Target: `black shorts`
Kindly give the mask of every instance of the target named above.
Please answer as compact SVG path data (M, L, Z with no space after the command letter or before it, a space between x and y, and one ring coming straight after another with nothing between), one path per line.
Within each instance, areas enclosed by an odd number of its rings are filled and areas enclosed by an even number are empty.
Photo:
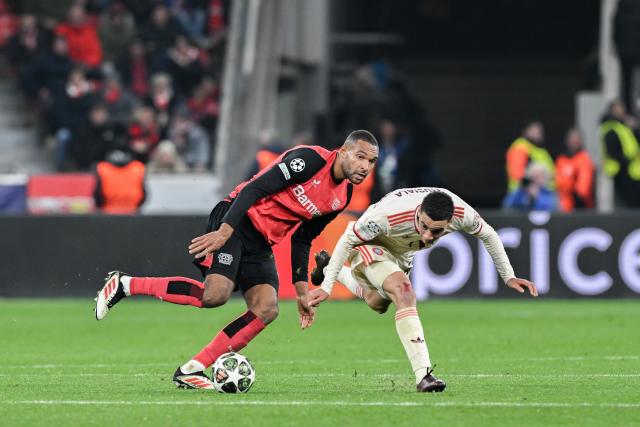
M214 252L212 265L208 268L203 266L198 262L194 262L205 277L210 274L221 274L236 284L234 290L239 290L244 293L253 286L260 284L268 284L274 287L277 292L279 283L273 251L263 236L258 232L249 218L245 216L230 238L218 251ZM207 228L207 232L214 231L218 229L224 216L232 204L227 201L222 201L214 207L209 217Z

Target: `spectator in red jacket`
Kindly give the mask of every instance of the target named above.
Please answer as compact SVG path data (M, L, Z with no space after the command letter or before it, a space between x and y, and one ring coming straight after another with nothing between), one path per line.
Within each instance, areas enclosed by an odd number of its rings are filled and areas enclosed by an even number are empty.
M144 163L148 161L150 153L158 143L160 139L154 111L152 108L143 106L136 109L134 113L134 119L130 124L128 128L129 148L134 154L134 158Z
M101 44L96 27L96 23L91 21L87 15L83 7L79 5L74 5L69 9L67 22L60 24L56 27L56 33L66 38L69 45L69 54L72 59L91 68L95 68L99 66L102 61L103 54Z
M582 135L578 129L573 128L568 131L566 138L566 152L559 156L556 160L556 180L561 210L565 212L570 212L577 208L594 208L594 202L593 189L595 170L595 166L588 152L584 149Z

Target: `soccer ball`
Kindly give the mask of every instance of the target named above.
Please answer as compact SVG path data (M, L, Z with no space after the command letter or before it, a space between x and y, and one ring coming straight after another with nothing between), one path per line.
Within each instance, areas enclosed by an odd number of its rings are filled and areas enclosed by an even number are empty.
M222 355L216 360L212 367L212 379L215 389L221 393L247 393L255 381L255 371L251 363L245 356L234 352L230 352Z

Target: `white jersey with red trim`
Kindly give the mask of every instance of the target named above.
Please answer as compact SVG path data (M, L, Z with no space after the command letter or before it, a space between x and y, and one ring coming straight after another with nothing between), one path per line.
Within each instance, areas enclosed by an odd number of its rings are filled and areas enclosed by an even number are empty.
M453 218L441 236L458 231L473 235L481 239L492 258L497 269L505 283L515 276L503 246L495 230L469 205L453 192L442 188L428 187L399 189L387 194L378 202L370 206L358 220L350 224L336 246L330 263L325 271L325 280L322 285L325 290L331 290L340 269L346 260L356 255L353 249L363 245L376 245L384 247L396 258L404 271L410 271L415 253L436 243L437 239L429 245L422 243L418 229L417 216L424 198L428 193L438 191L450 196L454 204Z

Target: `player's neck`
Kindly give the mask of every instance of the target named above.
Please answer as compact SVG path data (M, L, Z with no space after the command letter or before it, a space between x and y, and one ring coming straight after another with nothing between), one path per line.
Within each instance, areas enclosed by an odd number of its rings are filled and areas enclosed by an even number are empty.
M346 178L343 174L341 165L340 160L339 158L336 158L331 168L331 175L334 182L334 183L339 184Z

